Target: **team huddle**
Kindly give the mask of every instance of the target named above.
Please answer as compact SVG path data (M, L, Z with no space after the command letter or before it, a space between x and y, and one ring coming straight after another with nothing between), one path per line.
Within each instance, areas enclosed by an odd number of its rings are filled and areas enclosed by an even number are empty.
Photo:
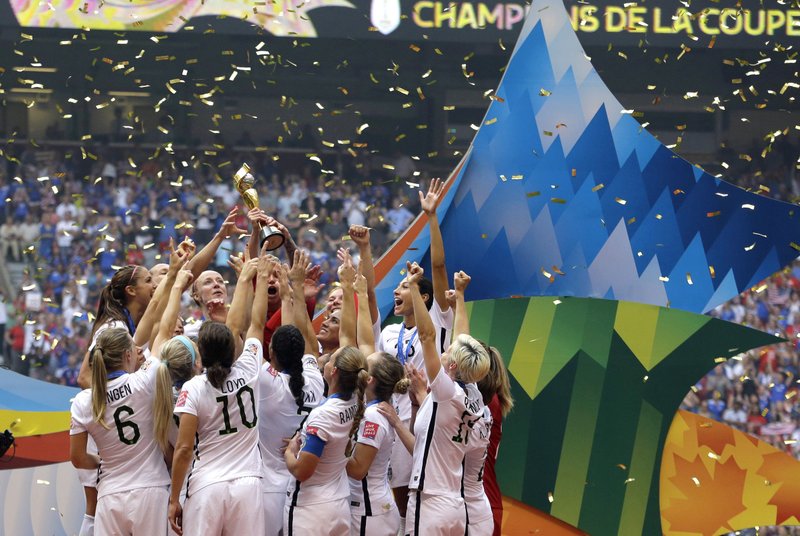
M471 337L464 293L471 279L463 272L454 273L454 290L449 290L443 243L435 213L444 185L436 179L419 199L430 223L432 280L427 280L420 265L407 263L405 277L394 291L394 314L404 321L382 328L375 293L375 279L368 227L352 226L348 234L360 251L357 264L346 249L339 252L338 286L328 293L323 321L317 330L311 318L319 289L319 268L311 264L308 254L296 249L285 227L256 208L247 214L254 227L270 224L285 234L286 264L259 248L257 232L252 232L246 253L229 261L238 278L230 304L222 275L207 268L224 236L248 233L233 224L237 209L232 210L214 239L199 252L189 239L170 247L169 263L153 267L127 266L119 268L102 292L89 346L78 381L85 389L75 397L71 409L70 456L84 487L87 507L80 535L351 535L499 535L503 509L493 470L504 417L513 406L505 366L497 350ZM202 308L203 320L185 326L179 315L184 291Z

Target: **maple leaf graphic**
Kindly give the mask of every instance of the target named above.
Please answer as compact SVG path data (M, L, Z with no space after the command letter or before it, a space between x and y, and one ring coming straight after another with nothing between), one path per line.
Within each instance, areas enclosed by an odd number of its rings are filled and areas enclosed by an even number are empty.
M714 467L713 476L708 472L702 460L698 456L690 462L676 455L675 461L677 472L670 480L685 498L672 500L670 506L664 510L665 517L670 520L672 532L682 532L712 536L722 530L726 532L735 530L728 524L729 520L745 510L742 500L746 472L739 468L732 456L724 463L717 462ZM703 508L709 504L716 505L713 509Z
M763 465L756 471L774 486L780 486L769 503L777 508L775 524L783 524L793 516L800 520L800 465L797 460L782 452L776 452L764 455Z

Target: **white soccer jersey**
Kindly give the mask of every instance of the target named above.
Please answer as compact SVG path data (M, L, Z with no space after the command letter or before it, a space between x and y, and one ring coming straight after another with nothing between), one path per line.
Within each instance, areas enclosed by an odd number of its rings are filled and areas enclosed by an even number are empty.
M210 484L245 477L262 477L263 470L258 445L258 423L257 402L259 394L258 378L262 356L262 344L258 339L250 338L245 341L243 353L234 363L227 378L223 383L222 390L218 390L210 384L205 374L193 377L183 385L174 410L175 414L188 413L198 417L197 439L195 447L195 459L189 474L187 486L187 497Z
M492 417L488 406L484 406L483 417L470 431L469 441L466 446L463 474L463 483L464 497L467 505L468 519L470 523L481 521L492 516L492 510L483 486L483 474L492 423Z
M448 376L443 367L439 369L439 373L430 385L431 392L422 403L416 416L414 430L415 440L412 475L408 488L423 491L429 494L451 497L461 497L462 463L470 439L470 429L478 424L483 415L484 407L481 396L475 384L467 384L463 387Z
M313 355L307 354L302 357L304 385L303 390L303 406L299 409L289 387L290 375L277 372L267 363L263 364L259 375L260 395L258 406L259 416L259 445L265 472L262 484L265 492L285 492L291 477L286 465L283 452L286 444L284 439L292 437L302 426L310 411L321 403L323 395L324 381L318 367L316 359Z
M394 508L394 499L388 481L388 468L395 436L395 431L386 418L379 414L376 401L369 404L359 427L357 442L378 449L366 477L361 480L349 479L350 487L350 504L352 513L359 515L374 516L383 514Z
M424 370L424 357L422 353L422 346L417 335L417 328L406 329L402 323L387 325L381 333L377 347L377 351L382 351L398 357L402 363L404 355L407 361L419 370ZM437 351L442 355L450 346L455 313L451 307L444 313L435 300L430 310L431 319L436 330L436 343ZM401 420L409 420L411 416L411 403L407 394L393 396L393 402ZM402 348L398 350L398 341L401 330L403 334Z
M102 461L98 474L97 488L99 497L118 492L147 487L166 486L170 481L163 455L155 439L153 431L153 402L158 359L149 358L137 372L130 374L126 373L109 381L106 392L107 405L104 416L107 429L93 419L92 412L91 389L81 391L72 402L70 435L88 432L95 443Z
M303 506L332 501L343 498L348 499L350 494L349 480L345 470L348 458L344 455L349 439L349 434L357 407L356 395L345 401L336 394L331 396L323 403L311 411L301 432L302 445L305 445L308 435L314 435L326 443L314 474L301 484L295 479L290 480L287 495L290 506Z

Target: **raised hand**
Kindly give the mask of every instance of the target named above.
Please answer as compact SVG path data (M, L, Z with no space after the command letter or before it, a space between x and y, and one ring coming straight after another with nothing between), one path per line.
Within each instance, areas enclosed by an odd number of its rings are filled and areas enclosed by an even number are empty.
M258 271L258 265L259 259L252 259L248 261L243 263L240 275L239 276L239 280L252 281L255 277Z
M442 196L444 189L444 181L438 178L432 180L429 186L427 193L423 195L422 191L419 192L420 203L423 211L429 216L435 213Z
M295 251L292 266L289 272L289 278L293 286L295 285L302 286L306 278L306 274L311 267L310 258L307 252L299 249Z
M240 255L231 255L228 260L227 263L230 268L233 269L238 279L241 275L241 273L244 263L243 257L239 254Z
M349 251L345 250L342 263L337 272L339 280L343 287L352 287L355 277L356 271L352 263L352 260Z
M228 237L234 235L240 235L247 234L248 231L240 228L235 224L236 217L239 211L239 207L235 206L229 213L218 230L217 235L221 237Z
M411 285L415 285L419 283L423 276L424 272L423 268L419 264L415 262L413 264L407 260L407 273L406 277L409 284Z
M186 261L190 260L193 256L195 252L196 248L195 244L191 239L187 237L178 245L178 250L184 252L186 257Z
M454 274L454 278L455 290L458 292L463 293L471 281L471 277L463 271L459 271Z
M355 277L353 288L359 296L366 296L367 292L367 283L366 279L362 274L358 273Z
M353 242L360 248L367 247L370 243L370 228L364 226L358 225L351 225L348 233Z
M454 311L457 303L456 295L456 291L451 289L445 292L445 296L448 304L451 309Z
M182 269L178 273L173 287L180 288L183 292L187 289L192 282L193 278L193 275L191 271Z
M267 281L272 277L276 264L278 264L276 257L269 255L264 255L262 249L262 255L257 259L253 259L247 262L256 262L257 266L258 280Z
M324 286L319 281L322 275L322 270L319 265L315 265L306 271L303 287L304 291L304 298L307 300L315 298Z
M289 280L289 268L287 264L282 264L277 268L278 276L278 282L279 294L282 301L291 300L292 298L292 289Z
M407 378L409 378L410 382L408 393L410 397L412 404L419 406L427 395L427 379L423 373L410 364L405 364Z
M259 208L254 208L247 212L247 217L249 221L250 221L254 228L256 228L260 225L267 225L269 218L264 211Z

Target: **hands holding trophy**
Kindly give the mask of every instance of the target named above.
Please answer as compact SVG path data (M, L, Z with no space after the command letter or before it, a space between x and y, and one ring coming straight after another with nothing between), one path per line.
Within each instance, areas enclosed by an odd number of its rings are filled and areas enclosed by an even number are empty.
M234 185L239 192L245 204L249 210L259 207L259 201L258 194L254 187L255 179L251 173L248 164L243 164L233 177ZM280 248L286 239L279 229L268 225L262 225L258 224L258 232L260 236L259 245L260 248L267 244L266 250L271 251Z

